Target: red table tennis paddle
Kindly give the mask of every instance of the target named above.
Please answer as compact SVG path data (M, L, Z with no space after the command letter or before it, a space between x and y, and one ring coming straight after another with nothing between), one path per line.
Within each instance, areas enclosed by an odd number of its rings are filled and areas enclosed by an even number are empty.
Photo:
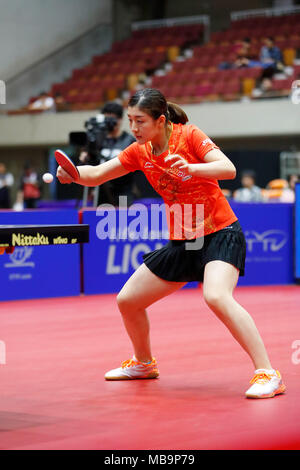
M75 180L76 180L80 177L79 172L77 168L72 161L63 151L58 149L54 152L57 163Z

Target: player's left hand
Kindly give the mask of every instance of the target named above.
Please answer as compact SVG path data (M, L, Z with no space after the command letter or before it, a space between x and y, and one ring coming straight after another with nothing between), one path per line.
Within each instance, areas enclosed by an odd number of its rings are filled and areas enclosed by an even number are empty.
M175 154L176 155L169 155L165 158L165 162L171 162L171 168L177 168L181 170L185 170L188 174L192 173L192 165L187 162L184 158L179 155Z

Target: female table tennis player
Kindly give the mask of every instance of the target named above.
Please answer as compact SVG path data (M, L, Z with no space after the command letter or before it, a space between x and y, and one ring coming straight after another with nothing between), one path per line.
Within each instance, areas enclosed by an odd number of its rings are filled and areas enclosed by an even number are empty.
M113 159L98 166L78 166L79 176L75 182L87 186L95 186L133 171L142 170L153 187L163 198L166 206L176 203L183 208L185 204L194 209L197 204L204 204L204 220L194 216L192 224L176 226L176 221L169 220L170 240L167 245L144 256L144 262L127 281L116 298L128 334L133 345L134 357L122 363L121 367L107 372L105 376L106 380L121 380L159 377L158 365L151 352L148 317L145 309L153 303L179 289L190 281L203 281L203 295L208 306L225 325L244 350L248 353L254 365L255 371L250 387L246 392L246 397L259 398L273 397L286 391L279 372L273 369L261 338L252 318L247 312L232 296L240 274L244 275L246 245L243 233L238 220L220 189L217 179L235 179L236 171L234 165L210 139L197 126L185 124L188 120L184 111L173 103L168 103L160 91L153 89L143 89L134 94L129 101L128 112L130 127L136 141ZM71 183L75 180L59 166L56 174L61 183ZM195 249L187 249L193 242Z

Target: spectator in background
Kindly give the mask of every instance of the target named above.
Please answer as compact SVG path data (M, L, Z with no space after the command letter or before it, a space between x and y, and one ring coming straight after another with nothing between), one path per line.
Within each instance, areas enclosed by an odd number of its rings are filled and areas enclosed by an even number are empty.
M251 170L245 170L242 174L241 183L242 187L235 191L233 195L234 200L240 202L256 202L263 201L262 193L261 188L255 185L255 172Z
M280 198L280 202L284 202L291 203L295 202L295 186L297 182L300 182L300 178L299 175L295 174L291 175L290 175L288 180L289 186L288 188L283 190L283 193L281 197Z
M0 164L0 208L3 209L8 209L11 207L10 198L10 188L14 183L14 178L12 174L7 172L5 164L1 163Z
M263 65L256 57L251 54L251 41L249 38L245 38L242 40L237 40L234 44L232 48L231 59L228 59L228 61L224 62L219 65L219 69L235 69L245 67L249 68L250 67L262 67Z
M265 78L260 79L258 85L254 88L252 92L251 97L255 99L258 98L272 98L276 96L278 96L278 94L272 87L272 80L269 78L265 77Z
M254 60L246 56L239 56L235 61L233 65L235 66L233 68L252 67L260 67L261 65L260 61Z
M240 40L236 42L235 47L235 51L238 55L239 56L243 56L250 57L251 42L250 38L244 38L244 39L240 41Z
M228 200L230 200L232 196L232 194L230 190L229 189L221 188L221 190L223 194L226 198Z
M80 155L79 159L81 163L93 164L97 165L115 157L123 150L133 143L135 140L132 135L122 130L123 106L116 102L107 102L100 111L106 117L114 118L116 121L114 128L106 133L102 142L100 150L91 154L90 155L88 147L82 149ZM132 204L135 198L135 189L133 173L128 173L128 174L119 178L115 179L103 184L101 187L100 200L101 203L109 203L117 207L119 203L119 196L127 196L127 201L128 205Z
M40 198L41 194L41 190L42 184L40 176L38 174L28 162L24 167L24 170L20 180L19 193L17 198L19 201L22 199L25 209L32 208L36 208L37 203Z
M28 111L33 111L50 112L54 112L56 111L55 100L49 95L45 92L41 92L37 100L36 100L29 104L28 108Z
M265 68L264 75L266 77L272 77L275 73L282 72L284 69L283 59L281 51L279 47L275 46L274 42L272 37L268 37L263 40L263 45L260 52L260 61Z
M82 164L90 164L95 165L98 163L92 159L91 159L88 153L87 147L83 147L79 149L79 162Z
M58 112L69 111L70 109L70 105L69 103L60 92L56 92L54 96L55 106L56 111Z

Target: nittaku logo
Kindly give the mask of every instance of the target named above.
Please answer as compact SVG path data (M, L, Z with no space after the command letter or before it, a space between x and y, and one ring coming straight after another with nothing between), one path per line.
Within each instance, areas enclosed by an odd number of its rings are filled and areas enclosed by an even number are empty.
M26 247L19 247L15 248L14 252L9 256L10 262L3 265L7 268L26 267L30 267L34 268L35 267L35 263L30 261L28 261L32 254L33 250L33 248L24 246Z
M254 231L246 231L245 235L247 243L248 252L252 252L255 246L260 246L263 252L277 252L282 249L285 244L286 244L288 239L284 231L273 229L275 230L269 230L261 233Z
M1 80L0 81L0 104L6 104L6 89L5 82Z
M38 233L37 232L35 236L20 234L20 233L17 234L13 233L12 236L12 246L18 246L39 245L49 245L49 241L48 237L45 236Z

